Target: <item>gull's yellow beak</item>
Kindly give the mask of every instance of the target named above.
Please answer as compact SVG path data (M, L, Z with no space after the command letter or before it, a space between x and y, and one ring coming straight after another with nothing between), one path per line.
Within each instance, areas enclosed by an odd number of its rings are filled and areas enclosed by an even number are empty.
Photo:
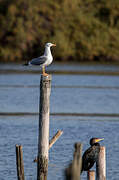
M104 140L104 138L100 139L98 138L94 141L98 142Z
M56 46L56 44L52 44L52 46Z

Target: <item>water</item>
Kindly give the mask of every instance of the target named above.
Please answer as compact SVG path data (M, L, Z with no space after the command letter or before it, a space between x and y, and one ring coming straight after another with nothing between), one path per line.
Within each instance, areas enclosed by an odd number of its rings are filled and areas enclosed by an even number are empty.
M119 141L118 143L119 135L118 131L119 127L119 76L103 75L80 75L68 74L70 75L62 74L53 74L52 79L52 89L50 101L51 103L50 110L51 108L50 125L50 138L56 133L58 129L62 129L64 133L50 150L49 157L49 161L48 180L56 179L57 180L64 179L64 170L72 159L74 148L73 146L75 142L83 142L83 151L89 146L88 142L91 137L104 137L104 141L100 144L106 146L107 170L107 179L118 180L119 174L119 150ZM17 179L16 173L15 144L23 144L23 150L26 180L36 180L37 169L36 165L33 161L37 154L38 116L39 94L39 87L40 75L33 73L26 73L27 70L18 65L0 65L1 74L0 75L0 172L1 180L7 180L5 179L13 180ZM99 71L110 72L119 71L119 66L90 66L82 65L82 71ZM54 65L48 69L55 71L55 69L64 70L81 71L81 66L72 65L67 67L67 66ZM86 173L83 172L82 179L86 179ZM20 69L22 72L15 72Z

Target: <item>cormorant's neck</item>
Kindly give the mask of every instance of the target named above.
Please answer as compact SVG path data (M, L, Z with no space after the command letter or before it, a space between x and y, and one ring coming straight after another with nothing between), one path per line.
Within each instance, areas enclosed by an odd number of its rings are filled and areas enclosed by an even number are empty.
M95 143L90 146L100 146L100 144L99 143Z
M47 56L51 55L51 52L50 47L45 47L44 55Z

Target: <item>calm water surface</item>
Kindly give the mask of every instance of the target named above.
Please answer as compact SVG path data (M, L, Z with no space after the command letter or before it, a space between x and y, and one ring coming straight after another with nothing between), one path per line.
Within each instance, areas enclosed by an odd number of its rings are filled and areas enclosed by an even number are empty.
M72 159L73 155L74 147L73 148L74 143L79 141L83 143L83 151L89 146L88 142L91 137L104 137L104 141L100 143L106 147L107 169L107 179L112 180L118 180L119 178L119 135L118 131L119 127L119 76L112 76L104 75L106 76L88 75L62 75L64 74L57 75L53 74L52 79L52 89L50 101L51 106L50 107L52 115L50 117L50 138L54 135L58 129L63 130L63 134L60 138L50 150L49 159L49 163L48 180L57 180L64 179L64 170ZM16 65L0 65L1 74L0 75L0 142L0 180L13 180L17 179L16 173L15 144L23 144L23 150L26 180L36 180L37 169L36 164L32 162L37 155L38 115L39 89L40 74L27 74L26 72L18 73L5 73L9 70L19 69L23 70L23 67ZM107 71L111 72L119 70L118 66L82 66L82 70L80 66L63 66L63 70L67 70L86 71ZM50 70L55 69L62 70L62 66L53 65ZM86 179L86 173L83 172L82 179ZM34 115L24 115L27 113L34 113ZM72 112L74 116L71 116Z

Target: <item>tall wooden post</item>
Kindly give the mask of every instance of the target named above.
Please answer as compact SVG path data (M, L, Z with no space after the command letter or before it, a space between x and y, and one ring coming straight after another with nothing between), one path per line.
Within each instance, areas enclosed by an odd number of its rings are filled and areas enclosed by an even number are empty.
M38 154L37 171L37 180L45 180L47 179L48 165L48 159L49 141L49 114L50 110L49 106L50 104L50 100L51 82L51 75L45 76L41 75L40 86L40 98L39 115L39 131Z
M106 180L106 159L105 152L105 148L106 147L102 146L100 147L100 151L97 163L96 164L96 180Z
M87 180L95 180L95 171L93 170L89 170L87 173Z

